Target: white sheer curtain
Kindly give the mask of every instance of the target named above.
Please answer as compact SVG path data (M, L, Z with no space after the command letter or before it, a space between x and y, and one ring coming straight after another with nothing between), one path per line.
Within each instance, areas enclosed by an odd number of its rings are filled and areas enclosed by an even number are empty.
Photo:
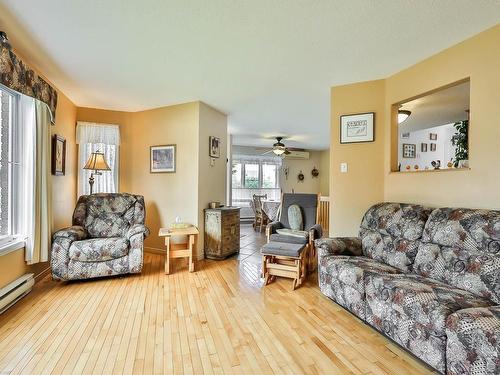
M20 123L23 129L21 136L25 145L22 152L20 173L22 177L23 184L20 192L23 198L20 202L23 221L20 224L25 237L25 258L28 264L48 261L48 255L51 244L52 203L51 180L51 133L50 129L51 119L50 112L46 104L23 95L20 99Z
M111 170L109 171L102 171L102 175L94 175L95 180L93 188L94 193L104 192L111 193L119 191L119 154L120 134L118 125L81 122L77 122L77 142L79 145L79 170L78 195L85 195L90 193L90 187L88 181L92 171L84 170L83 167L86 163L92 152L103 152L105 159Z

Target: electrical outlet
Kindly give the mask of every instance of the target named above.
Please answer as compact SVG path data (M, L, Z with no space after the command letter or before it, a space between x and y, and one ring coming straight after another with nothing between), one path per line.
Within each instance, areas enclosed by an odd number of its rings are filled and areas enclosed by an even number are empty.
M347 173L348 171L348 164L344 162L340 164L340 172L343 173Z

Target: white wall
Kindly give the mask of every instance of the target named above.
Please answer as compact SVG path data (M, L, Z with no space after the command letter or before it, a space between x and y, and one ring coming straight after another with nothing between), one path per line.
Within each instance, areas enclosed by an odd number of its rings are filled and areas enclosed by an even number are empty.
M401 164L401 171L407 171L406 167L409 166L411 171L415 170L414 166L418 164L419 170L429 169L433 169L431 162L434 160L441 160L441 169L447 169L447 164L454 156L454 148L451 143L451 138L455 132L453 124L449 124L445 125L416 131L410 133L410 137L407 139L401 139L401 133L404 133L404 123L400 126L403 130L400 130L398 152L398 159ZM416 144L416 158L403 158L402 155L403 144ZM421 152L421 143L427 143L427 152ZM430 133L434 133L437 134L437 141L430 140ZM431 151L431 143L436 143L436 151Z

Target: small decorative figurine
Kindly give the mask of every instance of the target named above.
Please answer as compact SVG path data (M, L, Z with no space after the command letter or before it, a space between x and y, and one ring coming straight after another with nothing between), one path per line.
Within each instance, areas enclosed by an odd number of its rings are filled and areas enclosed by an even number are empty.
M319 176L319 172L318 170L314 165L314 167L311 172L312 176L315 178Z
M300 171L298 175L298 180L299 182L303 182L305 178L305 177L302 171Z

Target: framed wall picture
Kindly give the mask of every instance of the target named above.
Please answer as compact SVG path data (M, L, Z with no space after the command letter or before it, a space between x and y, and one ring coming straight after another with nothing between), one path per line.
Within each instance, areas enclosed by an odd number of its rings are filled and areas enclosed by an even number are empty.
M401 133L401 139L409 139L410 137L410 133L408 132L403 132L405 133Z
M403 144L403 150L402 148L403 154L403 158L415 158L416 156L416 145L414 144Z
M430 137L429 135L430 140L434 140L433 141L437 140L438 136L437 133L430 133Z
M365 113L340 116L340 144L366 142L374 142L374 125L375 115L374 111L369 113Z
M421 143L421 152L426 152L428 151L428 147L427 143Z
M437 146L436 143L431 143L430 146L430 151L434 152L435 151L437 150Z
M213 158L220 158L220 138L212 136L210 136L209 139L209 156Z
M168 145L150 146L150 173L172 173L176 172L176 144L172 145Z
M52 148L51 169L53 175L60 176L65 175L66 151L66 140L64 137L57 135L53 135L52 140Z

